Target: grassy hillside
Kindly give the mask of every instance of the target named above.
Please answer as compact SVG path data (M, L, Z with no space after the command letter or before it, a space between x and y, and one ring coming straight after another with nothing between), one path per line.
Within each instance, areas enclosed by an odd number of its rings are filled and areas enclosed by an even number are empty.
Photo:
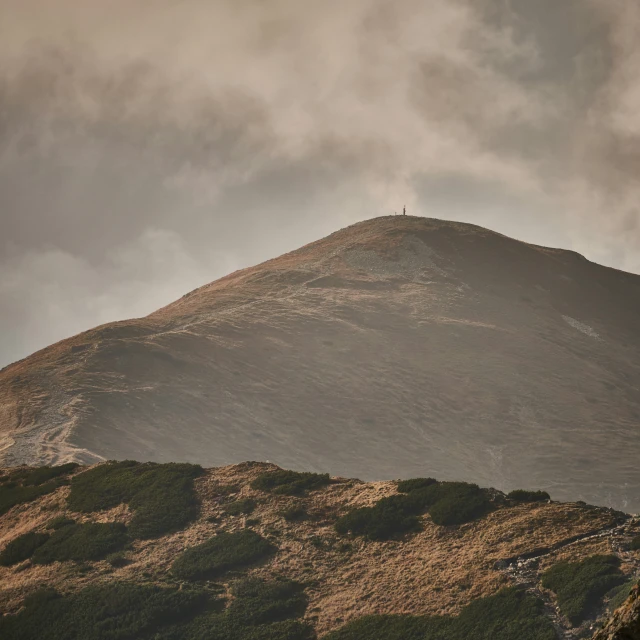
M0 638L27 640L45 636L52 639L261 640L396 640L553 640L559 627L584 635L611 604L621 602L639 565L640 555L632 541L640 532L637 521L609 509L553 502L540 492L523 490L510 495L475 485L420 477L411 481L370 483L320 474L288 472L270 464L249 463L208 470L193 465L126 462L80 467L6 469L0 473L0 503L6 505L0 527Z

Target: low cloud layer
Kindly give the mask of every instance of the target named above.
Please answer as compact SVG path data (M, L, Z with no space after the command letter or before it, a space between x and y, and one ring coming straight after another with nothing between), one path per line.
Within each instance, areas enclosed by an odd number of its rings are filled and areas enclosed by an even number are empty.
M285 0L209 1L99 0L4 0L0 9L0 241L0 366L61 338L105 321L146 314L193 288L235 269L272 257L353 222L408 206L410 213L471 221L529 241L575 249L600 262L640 273L640 186L640 86L634 72L640 62L640 10L621 0L429 0L329 0L319 3Z

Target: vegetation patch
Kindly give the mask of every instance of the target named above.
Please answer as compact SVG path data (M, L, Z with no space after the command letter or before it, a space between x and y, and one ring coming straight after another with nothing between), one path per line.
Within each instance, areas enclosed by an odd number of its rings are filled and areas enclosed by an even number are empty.
M201 580L216 577L230 570L244 567L255 563L276 552L276 547L257 533L248 529L233 533L221 533L206 542L186 550L173 563L171 571L177 578L185 580Z
M34 552L48 540L50 536L46 533L30 532L20 536L9 543L0 554L0 565L5 566L10 566L31 558Z
M32 559L35 564L47 564L57 561L72 561L81 562L99 560L121 549L128 540L126 528L122 523L86 523L70 525L57 530L40 546L34 551Z
M308 519L309 515L305 508L302 506L293 506L280 512L280 516L284 518L288 522L299 522Z
M251 483L251 487L258 490L279 494L288 495L295 495L299 496L324 487L331 483L329 474L320 474L308 472L298 472L287 470L279 470L261 474Z
M129 640L165 637L156 634L166 628L191 618L202 611L210 601L210 596L203 591L121 583L112 583L107 585L91 586L64 598L51 589L37 592L25 600L25 608L17 614L0 618L0 636L5 640L38 640L45 637L49 640Z
M616 556L608 555L595 555L578 562L561 562L553 566L542 575L542 585L556 594L559 607L564 615L570 620L573 625L578 625L595 614L605 595L614 588L626 582L626 578L619 569L620 561Z
M507 495L507 498L513 501L521 503L548 502L551 499L549 494L544 491L529 491L520 489L512 491Z
M231 516L248 515L252 513L257 508L257 502L251 498L244 499L238 500L225 505L223 509L226 514Z
M45 528L49 530L57 530L62 528L68 526L75 524L75 520L62 515L52 519L48 522Z
M126 502L134 512L128 533L134 538L146 539L160 536L183 528L197 517L199 505L194 487L194 479L204 472L199 465L171 463L164 464L124 461L103 464L74 477L68 499L70 510L88 513L111 508Z
M626 601L629 596L631 591L638 583L637 579L634 578L613 589L606 594L607 604L607 608L612 612L619 608Z
M67 464L53 467L20 468L5 476L0 484L0 516L4 514L17 505L30 502L44 495L51 493L60 487L68 483L67 475L79 466L75 464Z
M52 589L39 590L25 599L24 607L18 614L0 617L0 636L5 640L39 640L45 636L49 640L175 640L314 640L316 636L312 627L300 620L307 608L307 600L302 585L289 581L267 581L252 579L239 582L232 586L233 599L225 611L223 602L212 590L195 587L165 587L118 582L90 586L64 597Z
M33 468L21 468L13 472L10 477L14 481L19 480L25 486L39 486L51 480L69 475L80 466L76 463L69 463L52 467L48 466Z
M376 638L391 640L556 640L556 635L552 624L544 615L544 607L542 602L519 588L507 588L493 596L476 600L463 609L458 617L388 615L384 616L368 616L358 619L342 628L325 636L324 640L369 640Z
M437 484L437 480L430 478L415 478L413 479L405 480L397 482L397 488L398 492L403 493L409 493L413 491L424 489L435 484Z
M273 581L269 582L253 578L241 581L235 584L232 589L232 593L235 597L228 608L227 614L234 623L244 626L253 626L283 621L289 619L302 617L307 609L308 601L302 584L289 580Z
M428 482L426 478L404 486L408 493L386 497L377 502L374 506L354 509L337 520L335 527L337 532L341 535L351 534L365 537L371 540L385 540L420 529L419 515L429 512L434 523L445 526L461 524L472 521L483 516L490 511L493 506L487 491L480 488L476 485L459 482Z
M640 536L636 536L631 540L630 545L630 549L634 551L640 550Z

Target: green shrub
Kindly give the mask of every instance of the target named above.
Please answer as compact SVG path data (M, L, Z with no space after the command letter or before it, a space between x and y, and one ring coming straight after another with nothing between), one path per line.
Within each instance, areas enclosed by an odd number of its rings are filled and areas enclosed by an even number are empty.
M556 640L556 635L552 623L545 617L543 602L518 588L507 588L493 596L476 600L465 607L457 618L394 615L390 616L368 616L355 620L344 627L325 636L323 640L369 640L373 639L396 640Z
M436 524L441 525L463 524L483 516L493 507L487 491L480 488L476 485L459 482L424 483L422 487L416 486L408 493L391 496L382 499L373 506L354 509L337 520L335 527L337 532L341 535L351 534L365 537L371 540L385 540L420 529L420 522L418 516L428 511Z
M416 490L420 490L432 485L437 484L437 480L430 478L415 478L397 482L397 488L398 492L403 493L409 493Z
M232 585L234 599L226 611L210 589L202 590L187 587L173 588L115 582L98 586L91 586L64 597L50 589L35 592L25 599L24 607L18 614L0 618L0 636L4 640L39 640L46 636L47 640L188 640L315 640L315 634L312 627L297 619L305 613L306 598L300 585L286 581L267 582L253 579Z
M279 515L283 518L288 522L299 522L305 520L309 517L306 509L302 506L293 506L280 512Z
M197 517L199 507L193 481L204 471L197 465L172 463L164 464L125 461L107 463L75 476L72 481L68 504L71 510L88 513L111 508L127 502L134 513L128 532L132 537L143 539L157 537L182 528Z
M117 553L113 553L108 555L105 559L113 568L120 568L128 565L130 561L124 553L119 552Z
M459 491L453 491L446 494L429 509L429 513L434 523L441 526L459 525L473 521L487 514L491 509L491 503L487 496L480 490L463 490Z
M171 570L176 577L183 580L196 580L212 578L233 569L240 568L254 563L274 553L276 549L272 544L253 531L246 529L235 533L221 533L206 542L186 550L174 561Z
M155 632L189 619L202 611L211 597L202 591L120 583L88 587L71 596L63 597L50 590L37 592L25 600L25 608L16 615L0 617L0 636L5 640L39 640L44 637L50 640L132 640L154 637Z
M357 536L362 536L370 540L383 541L410 532L420 530L420 523L415 513L420 511L404 496L391 496L382 499L372 507L363 507L354 509L337 519L335 526L336 532L341 535L351 534Z
M329 474L319 474L308 472L298 472L287 470L279 470L261 474L251 483L251 487L255 489L278 494L291 495L303 495L309 491L317 490L331 483Z
M636 536L631 540L630 545L630 549L634 551L640 550L640 536Z
M43 533L30 532L20 536L9 543L0 554L0 565L5 566L10 566L31 558L34 552L50 538L49 534Z
M570 620L572 624L577 625L593 615L601 604L604 595L615 587L620 585L627 580L619 569L620 561L616 556L595 555L578 562L561 562L553 566L542 575L542 585L556 594L559 607L564 615Z
M550 496L546 491L541 491L513 490L507 496L507 498L516 502L524 503L545 502L550 501Z
M269 624L303 616L307 608L308 600L305 594L303 585L289 580L275 581L268 582L260 579L251 578L236 583L231 590L235 598L228 607L227 614L235 623L245 626L251 626Z
M53 519L48 522L45 528L51 530L57 530L62 528L68 526L75 524L75 520L69 518L63 515L62 515Z
M76 463L69 463L51 467L47 466L22 470L18 472L20 478L24 486L38 486L56 478L69 475L80 466Z
M607 607L611 613L622 606L629 596L631 591L638 583L637 579L631 579L619 586L614 588L606 594L607 602Z
M257 503L254 499L246 498L245 499L237 500L224 506L223 510L224 510L226 514L234 516L251 514L257 508Z
M38 547L33 555L33 562L37 564L47 564L57 561L72 561L81 562L101 559L123 547L128 540L125 526L120 523L88 523L70 525L57 530L42 546Z
M78 466L74 463L55 467L21 468L6 476L0 485L0 516L7 512L14 506L30 502L41 496L51 493L60 487L68 483L66 476Z

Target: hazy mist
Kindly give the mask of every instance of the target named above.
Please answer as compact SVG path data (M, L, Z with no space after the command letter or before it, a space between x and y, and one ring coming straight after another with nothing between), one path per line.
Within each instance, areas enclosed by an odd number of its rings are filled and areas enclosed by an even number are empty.
M621 0L360 0L315 2L296 0L110 0L0 0L0 367L50 343L103 322L146 314L194 288L239 268L267 259L362 219L399 211L405 203L412 214L471 221L528 241L573 249L598 262L640 273L640 81L640 6Z

